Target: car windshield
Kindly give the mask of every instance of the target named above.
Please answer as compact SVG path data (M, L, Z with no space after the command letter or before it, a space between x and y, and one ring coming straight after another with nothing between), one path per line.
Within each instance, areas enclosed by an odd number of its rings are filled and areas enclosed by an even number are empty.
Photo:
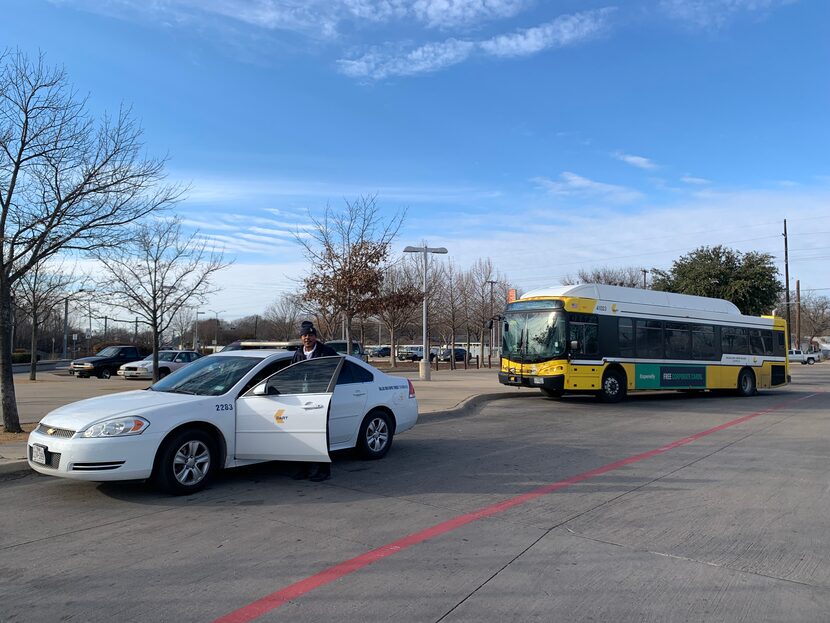
M101 357L112 357L117 355L119 351L118 347L112 346L111 347L107 347L96 353L96 356Z
M537 363L564 355L566 344L566 320L564 314L560 309L555 311L521 312L510 312L506 314L503 330L503 355L515 361L527 363Z
M224 394L240 381L244 375L263 360L256 357L208 356L199 359L189 365L185 366L151 386L152 391L168 392L212 396Z
M176 352L160 352L158 356L159 361L165 361L170 362L174 360L177 354Z

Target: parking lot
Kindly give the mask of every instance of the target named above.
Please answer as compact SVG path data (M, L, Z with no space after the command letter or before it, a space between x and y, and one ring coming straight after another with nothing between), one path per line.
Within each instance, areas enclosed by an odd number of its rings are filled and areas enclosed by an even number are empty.
M825 395L830 365L792 366L794 382L783 390L763 392L752 398L664 393L636 395L617 405L603 405L589 397L501 399L463 416L424 416L416 428L396 439L392 452L382 461L363 463L347 453L334 458L332 480L319 484L289 479L290 464L273 463L228 472L206 491L188 498L167 498L139 483L101 484L61 481L32 474L2 481L0 596L2 620L157 621L786 621L826 621L830 605L830 499L825 471L830 453L830 412ZM66 379L75 392L116 381Z

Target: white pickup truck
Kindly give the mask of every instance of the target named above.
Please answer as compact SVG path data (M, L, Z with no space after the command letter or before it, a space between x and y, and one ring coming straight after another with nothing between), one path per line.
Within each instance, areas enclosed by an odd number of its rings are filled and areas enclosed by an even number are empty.
M798 362L804 365L812 365L821 359L820 353L812 352L807 352L795 349L797 350L788 350L788 362Z

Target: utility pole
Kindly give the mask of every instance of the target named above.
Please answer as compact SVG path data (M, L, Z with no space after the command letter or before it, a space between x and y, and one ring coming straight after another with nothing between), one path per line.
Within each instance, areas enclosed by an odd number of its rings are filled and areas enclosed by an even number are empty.
M787 226L787 222L784 218L784 231L783 235L784 239L784 247L785 279L786 313L787 329L789 336L790 349L792 347L792 334L790 304L789 276L788 261L788 249Z
M643 289L647 289L647 273L650 272L646 269L641 269L641 271L643 275Z
M492 355L492 349L494 329L493 316L493 289L496 281L492 280L485 281L490 285L490 332L488 350L488 368L492 367L491 359ZM451 357L454 359L454 344Z
M801 349L802 345L801 315L800 296L800 280L796 279L796 299L795 303L796 307L796 344L794 348Z

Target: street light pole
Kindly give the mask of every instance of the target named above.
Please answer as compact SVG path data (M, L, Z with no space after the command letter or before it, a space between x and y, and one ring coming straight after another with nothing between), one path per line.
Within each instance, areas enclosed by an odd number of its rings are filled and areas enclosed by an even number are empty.
M407 246L404 250L405 253L423 253L423 259L423 356L419 364L419 376L421 380L430 380L430 367L429 356L430 354L428 334L427 302L427 279L428 257L428 253L441 254L447 254L448 250L444 247L434 248L430 248L424 243L423 247Z
M199 350L198 345L199 347L198 336L198 329L199 315L203 315L206 313L201 311L196 310L195 313L194 336L193 339L193 350Z
M214 311L216 310L209 310L210 312L215 314L216 325L215 329L214 348L213 352L217 352L216 348L218 345L218 340L219 324L218 313L223 313L227 310Z

